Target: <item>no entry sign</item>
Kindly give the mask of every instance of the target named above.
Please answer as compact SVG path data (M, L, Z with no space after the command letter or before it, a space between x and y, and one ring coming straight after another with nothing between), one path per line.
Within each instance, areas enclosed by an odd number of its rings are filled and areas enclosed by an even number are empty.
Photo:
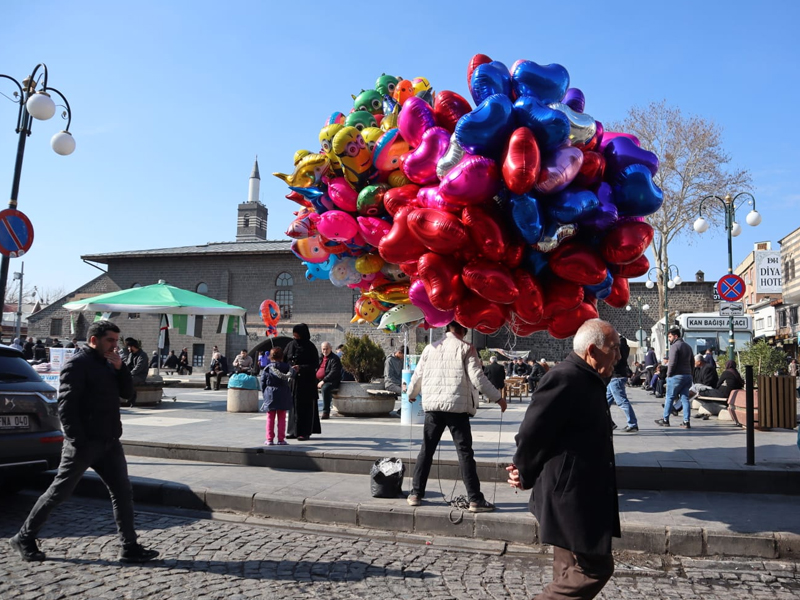
M720 297L724 300L730 302L735 302L741 299L745 293L745 283L742 278L734 274L729 274L721 277L717 284L717 290Z
M19 211L12 209L7 209L0 212L0 253L10 257L19 257L25 254L31 247L34 237L34 230L31 222L25 214Z

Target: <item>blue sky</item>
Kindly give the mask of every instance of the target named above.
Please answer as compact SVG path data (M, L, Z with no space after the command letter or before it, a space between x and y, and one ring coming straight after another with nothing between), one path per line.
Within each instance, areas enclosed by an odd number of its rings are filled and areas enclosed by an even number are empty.
M778 240L800 225L795 112L800 56L795 38L800 4L791 0L756 3L739 1L605 2L434 2L369 3L356 9L327 2L159 1L130 2L48 1L4 3L0 23L0 72L22 80L38 62L48 63L51 85L63 91L72 106L76 153L58 157L49 147L49 138L64 126L56 119L35 123L26 151L18 207L32 219L36 232L34 246L24 258L27 281L40 287L71 290L100 273L80 260L82 254L229 241L235 238L236 205L245 200L254 156L258 153L262 176L261 199L269 209L268 237L281 239L296 205L285 199L286 186L269 173L290 170L295 149L318 149L317 134L330 112L350 110L351 95L372 87L381 73L428 78L437 90L450 89L468 97L465 72L471 55L482 52L509 65L520 58L563 64L587 97L586 112L604 123L623 118L629 107L663 99L687 112L715 120L724 129L724 144L737 166L751 170L762 224L734 239L735 260L743 258L757 240ZM670 258L687 280L700 268L712 280L725 273L727 261L724 231L683 238L671 247ZM0 97L0 191L10 191L16 148L16 106ZM0 80L0 91L9 95L14 88Z

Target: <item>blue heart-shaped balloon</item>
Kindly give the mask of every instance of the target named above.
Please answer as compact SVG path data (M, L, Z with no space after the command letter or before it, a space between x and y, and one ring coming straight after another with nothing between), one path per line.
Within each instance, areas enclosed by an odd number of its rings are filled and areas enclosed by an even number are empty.
M550 272L548 259L546 254L527 247L523 259L523 265L530 273L539 278Z
M544 213L548 219L558 221L562 223L575 223L589 218L591 214L599 205L599 200L593 191L576 187L570 187L550 197L544 205Z
M659 161L657 155L638 146L630 139L626 137L616 137L609 142L604 151L604 156L606 160L605 173L606 178L613 181L615 177L627 167L634 164L640 164L645 166L654 177L658 171Z
M604 281L599 284L584 287L585 292L592 295L598 299L602 300L609 296L612 290L613 282L613 277L609 269L609 271Z
M514 109L510 99L502 94L495 94L485 99L482 103L469 113L462 116L456 124L455 137L460 146L472 155L493 156L499 154L502 150L508 138L515 127Z
M471 77L469 85L472 97L476 105L481 103L490 96L496 94L503 94L510 97L511 91L511 81L510 74L507 67L501 62L497 61L493 61L479 65L474 70Z
M527 244L535 244L539 242L542 235L543 225L538 200L533 196L529 194L516 194L511 197L511 213L512 221Z
M562 145L568 140L570 132L570 121L563 112L550 108L532 96L525 96L520 98L512 105L518 125L531 129L541 150L552 150Z
M541 65L529 60L524 60L516 63L511 74L512 88L518 97L525 96L535 97L545 104L562 101L569 87L569 74L565 67L559 64Z
M661 206L663 202L663 192L654 184L650 171L646 166L639 164L634 164L623 169L614 180L613 191L614 202L617 207L620 217L642 217L655 213Z

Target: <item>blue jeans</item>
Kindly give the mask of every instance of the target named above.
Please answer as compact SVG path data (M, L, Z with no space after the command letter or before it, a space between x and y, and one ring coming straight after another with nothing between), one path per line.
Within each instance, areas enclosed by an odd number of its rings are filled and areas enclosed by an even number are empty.
M607 387L606 396L609 406L614 402L618 405L625 415L628 427L638 427L637 419L634 411L627 396L625 387L626 377L616 377L611 379Z
M670 410L679 396L683 407L683 417L684 421L688 421L690 417L690 403L688 395L690 389L692 385L692 379L691 375L686 374L667 377L667 391L664 406L664 420L669 421Z

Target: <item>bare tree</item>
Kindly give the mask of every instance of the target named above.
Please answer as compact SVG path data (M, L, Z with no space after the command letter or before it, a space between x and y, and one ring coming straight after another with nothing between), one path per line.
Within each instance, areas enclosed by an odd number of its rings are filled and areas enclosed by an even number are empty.
M722 128L713 121L696 115L684 115L679 107L670 106L663 100L644 107L632 107L622 122L609 124L608 131L623 131L637 136L643 148L655 153L661 162L654 181L664 194L664 201L660 210L646 218L656 232L651 246L656 266L664 270L669 264L668 245L677 238L692 231L692 224L698 216L700 201L710 193L722 196L752 189L752 177L747 169L729 168L732 159L722 146ZM704 204L704 217L713 223L720 221L721 209L717 202ZM663 306L663 276L658 278L659 304Z

